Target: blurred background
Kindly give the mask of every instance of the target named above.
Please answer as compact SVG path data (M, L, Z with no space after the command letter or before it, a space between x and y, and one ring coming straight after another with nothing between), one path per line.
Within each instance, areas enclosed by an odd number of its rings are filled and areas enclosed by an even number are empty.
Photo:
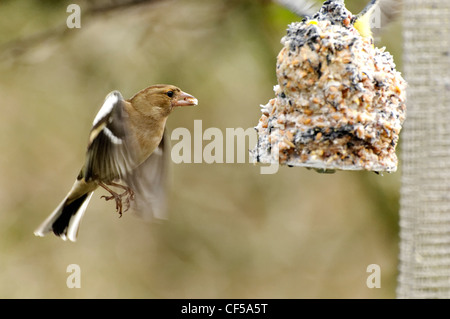
M68 29L66 8L72 1L49 1L5 0L0 3L0 147L2 151L0 170L0 298L395 298L398 246L398 222L400 171L382 176L367 172L338 172L334 174L321 174L302 168L281 167L276 175L261 175L259 167L252 164L173 164L168 222L150 225L126 213L119 219L113 203L101 199L102 189L95 193L83 221L77 243L64 242L52 235L42 238L35 237L32 232L65 196L82 166L91 124L107 93L117 88L126 98L154 83L171 83L199 98L199 106L175 110L169 118L167 131L186 126L192 133L195 119L203 120L203 128L247 128L256 126L260 116L260 106L274 96L272 88L276 84L275 63L287 25L301 19L278 4L261 0L159 0L121 6L119 1L77 1L81 8L81 29ZM377 31L377 46L387 46L401 72L401 28L398 20ZM81 269L81 288L68 289L66 267L77 263ZM366 284L370 263L381 266L381 288L369 289ZM368 1L345 1L351 12L359 12Z

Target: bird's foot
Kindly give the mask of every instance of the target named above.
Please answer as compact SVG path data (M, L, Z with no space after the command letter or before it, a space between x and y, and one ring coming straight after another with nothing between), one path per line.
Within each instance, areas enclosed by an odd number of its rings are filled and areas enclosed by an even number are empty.
M99 183L100 187L101 186L111 194L111 196L101 196L101 198L103 198L107 201L114 199L116 204L116 210L119 214L119 218L122 217L122 213L127 211L130 207L130 200L133 200L135 197L134 191L129 187L120 184L114 183L110 182L112 183L108 183L108 185L124 189L124 192L120 194L116 192L115 192L103 183ZM123 211L123 201L125 204L125 208Z
M118 194L114 192L110 192L112 196L101 196L101 198L103 198L107 201L114 199L116 204L116 210L119 214L119 217L122 217L122 206L123 208L121 194ZM126 208L125 212L127 210Z

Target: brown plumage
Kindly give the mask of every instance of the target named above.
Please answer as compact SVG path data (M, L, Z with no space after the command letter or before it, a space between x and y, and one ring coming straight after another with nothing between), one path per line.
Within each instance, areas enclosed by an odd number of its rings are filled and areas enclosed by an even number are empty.
M137 214L161 218L164 208L164 201L165 163L167 159L167 144L164 140L164 133L167 118L175 106L197 105L197 99L172 85L154 85L140 91L128 100L124 100L122 96L118 91L114 91L109 94L94 120L89 139L85 162L72 188L64 199L53 212L38 228L34 234L38 236L43 236L52 231L63 239L76 240L80 223L93 192L100 186L108 191L112 196L101 196L107 200L114 200L116 204L116 209L120 215L132 205ZM118 193L113 189L120 189L123 193Z

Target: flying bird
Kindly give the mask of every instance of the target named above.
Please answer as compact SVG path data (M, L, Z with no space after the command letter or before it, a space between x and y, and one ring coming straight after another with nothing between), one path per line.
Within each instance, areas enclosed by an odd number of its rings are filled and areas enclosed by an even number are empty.
M126 101L118 91L113 91L107 95L103 104L93 122L93 126L90 132L87 150L84 164L70 191L58 206L34 232L36 236L43 236L51 232L65 240L76 241L81 221L94 191L99 187L105 189L110 195L101 198L115 201L116 209L120 216L132 206L139 214L160 217L164 208L164 195L163 186L165 181L164 164L167 157L167 144L164 140L165 125L168 117L174 107L197 105L198 100L193 96L172 85L159 84L151 86L140 91Z

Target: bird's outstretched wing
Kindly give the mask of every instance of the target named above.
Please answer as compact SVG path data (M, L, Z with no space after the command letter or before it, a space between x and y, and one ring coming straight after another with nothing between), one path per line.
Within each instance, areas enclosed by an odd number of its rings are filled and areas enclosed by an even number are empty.
M128 116L124 108L126 103L119 91L113 91L106 97L103 105L96 116L93 122L93 126L90 133L85 165L82 173L85 180L97 179L106 182L111 181L117 178L121 178L130 172L134 168L133 161L133 151L128 142L126 125Z
M156 219L166 219L167 199L167 187L169 171L169 139L164 135L159 145L147 160L133 170L130 174L126 174L122 179L134 192L134 199L130 203L130 210L139 217L151 222Z

